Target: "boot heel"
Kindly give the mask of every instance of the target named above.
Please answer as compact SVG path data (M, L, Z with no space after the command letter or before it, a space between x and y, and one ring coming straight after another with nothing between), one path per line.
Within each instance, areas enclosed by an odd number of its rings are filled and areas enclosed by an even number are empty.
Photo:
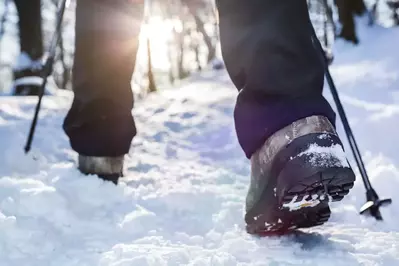
M286 162L277 179L277 196L281 208L287 208L291 210L295 210L308 207L313 207L322 202L339 201L347 194L354 184L355 176L349 164L346 159L342 145L338 137L333 134L321 134L317 133L298 138L288 145L283 154L278 155L291 154L290 159Z

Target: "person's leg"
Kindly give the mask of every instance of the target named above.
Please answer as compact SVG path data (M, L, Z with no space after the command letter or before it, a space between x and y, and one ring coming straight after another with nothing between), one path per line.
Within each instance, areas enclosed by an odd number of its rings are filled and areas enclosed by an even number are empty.
M238 89L239 93L235 110L235 121L239 141L248 158L275 132L297 120L313 115L323 115L329 118L331 123L335 124L335 115L328 102L323 98L322 93L324 78L324 71L315 51L310 38L309 18L305 0L250 0L246 1L234 0L219 0L220 28L222 51L226 66L232 80Z
M29 76L40 77L40 72L41 64L40 60L43 55L42 21L41 16L41 0L14 0L17 9L19 20L18 24L20 44L20 54L13 68L14 79L20 81L16 82L14 94L38 94L38 82L40 82L40 78L36 78L39 81L34 84L25 81L22 79Z
M85 165L93 164L95 167L104 158L121 158L128 153L132 138L137 133L131 111L133 106L133 94L131 88L131 79L134 68L138 43L138 38L144 9L143 1L87 0L78 0L76 11L76 30L75 53L73 71L73 80L74 100L71 108L64 122L64 130L69 137L72 148L84 159L93 158L90 163L80 160L80 168L83 172L99 174L111 174L106 169L88 169Z
M238 140L245 153L251 160L251 183L246 204L246 220L249 232L258 233L263 230L276 230L312 226L322 224L329 216L328 199L338 200L353 186L354 176L345 158L341 143L335 131L335 113L322 94L324 79L324 68L313 45L311 37L311 27L306 0L218 0L221 42L223 56L228 73L239 91L234 116ZM322 155L317 153L318 149L308 150L313 145L321 148ZM306 202L306 195L312 195L311 202ZM330 187L337 194L328 194ZM337 158L338 153L343 156Z
M24 52L28 54L32 60L36 60L41 58L43 54L42 26L41 15L41 0L14 0L17 10L19 18L18 27L19 25L20 47L21 53Z

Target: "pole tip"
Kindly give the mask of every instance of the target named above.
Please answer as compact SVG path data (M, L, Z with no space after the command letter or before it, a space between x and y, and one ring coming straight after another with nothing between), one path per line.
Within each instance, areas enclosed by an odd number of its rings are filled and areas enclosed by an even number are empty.
M26 155L27 154L28 154L31 148L31 147L27 145L28 146L25 146L24 150Z
M376 220L381 221L383 220L380 210L380 207L391 204L392 202L392 200L391 199L387 199L381 200L378 199L374 201L370 200L365 203L367 204L364 204L360 211L360 214L367 215L369 215L375 218Z

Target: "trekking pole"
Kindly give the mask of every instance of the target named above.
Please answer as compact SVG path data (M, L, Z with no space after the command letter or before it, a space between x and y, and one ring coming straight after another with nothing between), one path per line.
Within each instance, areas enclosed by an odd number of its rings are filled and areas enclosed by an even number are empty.
M325 71L326 78L330 88L333 98L335 102L341 119L351 148L356 162L363 180L366 190L366 197L367 201L360 210L360 214L368 214L372 216L377 220L382 220L382 216L379 209L382 206L387 205L392 203L391 199L380 200L377 193L373 188L370 181L368 176L358 147L351 129L343 107L339 97L338 92L335 85L331 75L329 69L325 55L321 44L316 35L314 28L312 27L313 30L312 37L313 44L318 53L320 59L324 67Z
M30 151L33 138L36 126L41 105L42 99L44 95L48 77L51 75L56 53L56 49L61 35L61 28L62 22L66 7L69 6L69 0L61 0L61 3L58 9L57 16L56 30L55 31L51 43L50 42L49 54L43 67L41 71L41 76L43 79L42 83L39 89L39 98L38 102L36 106L35 113L31 125L28 137L25 148L25 153L28 153Z

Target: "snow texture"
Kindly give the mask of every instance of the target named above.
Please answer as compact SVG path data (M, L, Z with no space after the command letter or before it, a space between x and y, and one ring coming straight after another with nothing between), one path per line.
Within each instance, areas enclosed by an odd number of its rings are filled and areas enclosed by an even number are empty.
M61 128L63 119L71 103L72 96L45 96L32 152L25 156L23 149L37 97L0 97L0 265L5 266L76 266L217 265L399 265L399 194L399 159L397 148L399 109L399 56L397 49L399 34L398 29L388 29L359 27L362 46L356 47L342 43L336 45L336 58L332 71L363 155L371 181L381 197L392 197L393 205L382 209L383 223L357 213L365 201L365 193L359 174L353 191L342 202L332 204L332 218L324 226L306 230L301 234L281 237L257 238L246 234L243 217L245 196L249 182L249 163L237 143L232 116L236 93L224 72L206 73L189 81L180 88L165 91L138 102L134 110L139 130L126 161L126 176L118 187L91 176L81 175L76 168L76 159ZM345 139L341 124L337 123L340 135ZM326 96L331 101L331 96L326 89Z
M41 60L32 60L30 56L25 52L21 52L21 53L17 58L16 63L13 68L14 70L19 71L27 69L40 69L42 65L42 64Z
M333 164L334 166L341 167L348 167L349 169L349 164L348 164L346 155L341 145L335 144L329 147L322 147L315 143L309 145L308 149L304 151L297 155L296 157L307 156L309 161L313 165L329 165ZM324 134L318 137L321 138L325 135Z

